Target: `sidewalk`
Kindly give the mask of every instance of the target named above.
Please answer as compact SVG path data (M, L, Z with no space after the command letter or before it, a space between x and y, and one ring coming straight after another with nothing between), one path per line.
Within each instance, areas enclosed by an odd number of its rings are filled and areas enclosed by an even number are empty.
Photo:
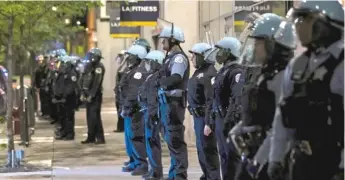
M105 101L102 110L102 118L107 144L103 145L83 145L79 142L86 138L87 130L85 116L85 109L80 109L76 114L76 121L75 125L76 137L75 141L55 141L53 137L54 135L54 128L47 121L41 120L36 121L35 133L31 142L30 147L25 148L25 163L42 167L43 171L27 173L0 173L0 179L84 179L99 179L103 180L110 179L119 179L124 177L128 180L141 179L141 177L131 177L130 174L121 172L122 162L129 160L126 156L123 133L112 133L116 126L116 110L113 106L113 101ZM196 149L194 145L188 146L189 154L189 180L199 179L201 172L198 163ZM170 160L166 144L163 143L163 162L165 170L167 174L170 163ZM6 159L6 152L0 152L0 159ZM16 149L24 149L17 146Z

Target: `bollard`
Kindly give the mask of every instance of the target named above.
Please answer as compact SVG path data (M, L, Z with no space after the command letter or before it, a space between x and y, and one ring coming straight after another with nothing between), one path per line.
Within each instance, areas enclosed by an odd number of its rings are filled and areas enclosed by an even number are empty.
M35 126L35 115L34 102L35 98L34 96L35 92L34 94L34 89L32 88L28 88L29 93L30 92L28 96L28 127L30 128L34 128Z
M29 89L28 87L24 85L24 97L17 96L21 98L18 98L23 101L23 106L21 110L20 108L21 113L23 113L23 115L20 120L20 135L21 141L20 145L23 145L28 146L29 144L30 137L29 136L29 127L28 125L29 117L28 113L29 109L28 97L30 96ZM20 86L17 86L18 93L19 91L20 93ZM20 95L19 93L17 94Z

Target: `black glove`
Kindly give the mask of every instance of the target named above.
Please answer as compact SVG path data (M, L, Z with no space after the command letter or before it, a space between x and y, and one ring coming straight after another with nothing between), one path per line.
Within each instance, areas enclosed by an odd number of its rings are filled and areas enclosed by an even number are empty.
M158 116L156 115L152 116L151 116L150 120L150 124L151 130L153 128L158 124L159 120Z
M282 164L278 162L270 162L267 169L268 176L269 176L271 180L282 180L284 177L284 168Z
M254 164L253 161L249 161L246 165L246 169L248 173L251 177L253 179L257 179L259 175L260 171L259 172L260 168L260 165L258 164Z
M132 115L132 111L131 108L127 107L123 107L121 113L122 116L125 117L130 117Z

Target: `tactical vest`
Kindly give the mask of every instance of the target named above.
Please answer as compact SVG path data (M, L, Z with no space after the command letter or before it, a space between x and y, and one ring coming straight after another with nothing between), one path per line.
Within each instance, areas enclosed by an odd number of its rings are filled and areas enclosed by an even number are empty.
M92 83L94 79L94 69L90 64L85 71L84 75L83 76L82 84L81 87L82 85L82 90L85 91L89 91L91 87Z
M227 109L229 106L229 101L231 97L231 92L228 90L230 89L229 84L224 84L224 79L228 77L230 72L234 70L234 69L241 68L241 66L235 63L230 63L232 64L229 64L220 69L215 78L214 87L214 108L220 106L224 109Z
M335 69L343 60L343 59L336 60L332 55L324 62L320 65L312 72L308 71L309 57L305 54L296 59L290 79L291 78L293 85L293 91L291 96L284 99L284 104L280 104L283 117L283 124L287 127L296 129L296 138L300 140L314 140L318 142L339 141L343 143L344 111L343 108L343 98L339 95L332 93L330 89L330 82ZM343 51L340 57L343 58Z
M174 87L168 87L169 89L167 90L179 89L186 90L187 88L188 81L189 79L190 67L189 63L188 58L183 52L178 52L176 53L172 53L167 56L165 62L162 66L159 71L159 78L165 78L171 76L171 72L170 67L172 62L170 61L174 60L175 56L179 55L179 54L183 55L186 59L188 64L184 74L183 81Z

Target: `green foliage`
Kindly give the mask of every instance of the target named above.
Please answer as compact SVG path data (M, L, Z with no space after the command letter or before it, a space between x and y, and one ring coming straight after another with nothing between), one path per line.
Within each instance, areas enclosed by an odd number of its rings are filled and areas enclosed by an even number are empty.
M50 40L62 40L64 36L71 35L78 31L83 30L83 28L78 26L73 26L65 24L65 19L70 19L75 16L82 16L86 15L87 9L103 5L98 1L91 2L89 1L60 1L56 2L50 1L0 1L0 45L6 47L8 38L8 19L12 17L14 20L14 40L13 44L14 54L17 55L25 51L42 51L43 43ZM3 56L0 50L0 57ZM0 62L4 59L0 58Z
M0 124L2 124L6 122L6 121L5 117L1 116L0 117Z

